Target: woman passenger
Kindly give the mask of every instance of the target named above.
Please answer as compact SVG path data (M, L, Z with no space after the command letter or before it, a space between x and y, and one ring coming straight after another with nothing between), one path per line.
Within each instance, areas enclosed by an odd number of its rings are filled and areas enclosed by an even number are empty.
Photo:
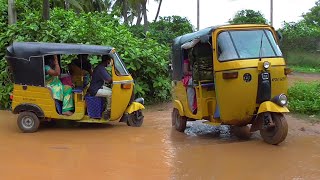
M65 115L69 116L73 114L72 112L74 109L74 104L72 94L72 87L65 85L63 85L59 78L60 72L60 67L59 67L57 55L53 55L47 56L48 60L47 62L46 60L46 65L44 66L45 70L45 78L46 86L50 88L52 92L53 96L53 98L57 100L62 101L63 104L62 109L62 114Z
M187 57L183 62L183 70L184 76L182 80L182 81L184 85L187 89L187 95L189 107L193 114L197 113L196 112L197 106L196 98L196 94L195 90L193 86L192 73L192 67L189 59L188 56Z

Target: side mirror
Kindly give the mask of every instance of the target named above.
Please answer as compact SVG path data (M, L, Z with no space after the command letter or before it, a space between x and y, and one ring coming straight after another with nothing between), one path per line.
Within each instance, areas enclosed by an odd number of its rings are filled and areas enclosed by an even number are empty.
M280 44L283 40L283 36L281 32L280 31L276 31L278 38L280 42Z

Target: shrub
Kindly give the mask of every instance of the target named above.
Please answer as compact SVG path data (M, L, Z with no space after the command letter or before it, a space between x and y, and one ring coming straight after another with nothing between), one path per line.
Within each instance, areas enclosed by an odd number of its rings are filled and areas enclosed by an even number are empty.
M313 114L319 114L320 112L320 81L316 81L314 82L310 82L308 83L304 82L300 82L296 83L291 87L290 87L288 91L289 99L289 109L294 112L306 114L310 115Z
M136 86L135 90L138 96L144 96L149 103L155 101L163 101L170 98L170 82L167 69L169 54L169 47L158 43L151 38L140 39L133 36L127 27L119 24L119 20L108 14L104 13L82 13L78 15L74 12L56 8L51 11L51 17L49 21L42 21L40 13L36 11L26 11L24 14L24 19L20 19L16 24L11 26L0 34L0 44L1 52L5 52L5 48L13 41L27 41L50 42L78 43L87 44L107 45L115 47L125 63L129 71L136 81ZM0 104L4 107L8 108L8 93L12 87L7 79L8 73L5 61L0 61L0 83L3 87L0 92ZM4 53L1 53L0 59L3 59ZM96 60L92 59L93 64L97 64Z

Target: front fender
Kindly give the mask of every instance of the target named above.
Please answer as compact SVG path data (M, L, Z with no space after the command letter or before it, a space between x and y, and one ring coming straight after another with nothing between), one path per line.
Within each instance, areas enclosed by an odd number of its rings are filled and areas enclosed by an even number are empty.
M136 111L141 110L146 108L140 103L136 102L133 102L129 105L131 106L128 106L125 112L129 114L130 114Z
M282 107L278 105L271 101L266 101L261 104L260 105L257 115L258 114L265 112L270 112L281 113L285 113L289 112L288 108L286 107Z
M181 102L177 100L174 100L174 106L173 104L174 108L176 108L179 112L180 116L185 116L183 107Z

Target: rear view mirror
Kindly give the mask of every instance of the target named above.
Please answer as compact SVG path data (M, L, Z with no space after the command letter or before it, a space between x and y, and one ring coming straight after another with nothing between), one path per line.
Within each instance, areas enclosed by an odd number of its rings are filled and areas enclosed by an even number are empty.
M280 42L281 43L283 39L283 35L282 34L280 31L276 31L278 38Z

